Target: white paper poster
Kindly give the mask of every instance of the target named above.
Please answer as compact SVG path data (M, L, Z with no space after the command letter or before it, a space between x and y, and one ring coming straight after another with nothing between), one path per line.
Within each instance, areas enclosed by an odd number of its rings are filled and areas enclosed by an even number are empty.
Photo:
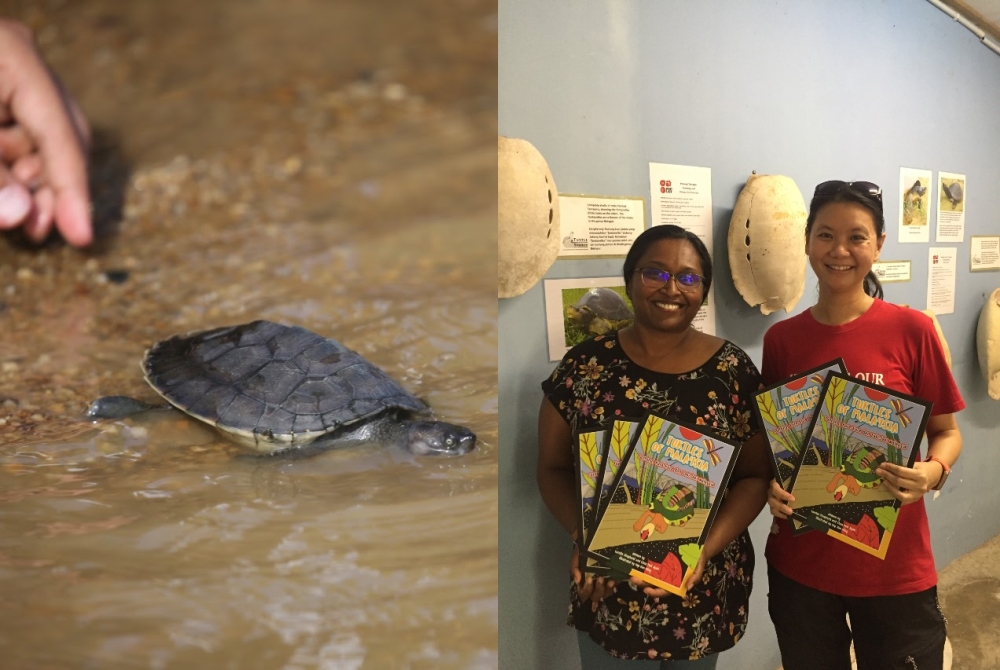
M951 247L931 247L929 251L929 264L927 296L927 308L933 311L937 315L954 313L955 286L957 263L957 248Z
M563 237L560 243L559 258L583 257L625 256L634 240L645 228L645 200L640 198L559 194L560 224Z
M655 163L649 163L651 197L650 204L652 225L674 224L697 235L704 242L714 262L712 218L711 168ZM714 285L709 290L706 300L695 320L696 327L703 332L715 335Z
M904 261L880 261L873 263L872 270L881 283L909 282L911 279L911 263L908 259Z
M900 167L899 204L899 242L904 243L927 243L931 240L929 234L930 222L929 213L932 209L933 198L932 179L932 171Z
M653 225L673 224L695 233L706 245L710 253L714 255L712 235L712 221L711 170L707 168L655 163L650 163L651 201L651 219Z
M995 271L1000 270L1000 236L974 236L970 237L970 271L974 272L987 271Z
M936 242L957 243L963 242L964 238L966 203L966 175L939 171L938 176L938 187L939 193L938 202Z

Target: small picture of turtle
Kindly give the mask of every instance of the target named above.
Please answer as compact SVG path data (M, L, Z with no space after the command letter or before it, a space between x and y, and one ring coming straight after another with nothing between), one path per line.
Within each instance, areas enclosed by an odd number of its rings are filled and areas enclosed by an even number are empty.
M432 420L428 406L359 354L336 341L301 328L260 320L249 323L174 336L152 345L141 364L147 383L175 408L220 430L224 436L260 454L272 454L305 448L318 449L367 444L401 445L417 455L460 455L473 449L477 438L468 428ZM91 419L118 418L154 407L126 396L106 396L92 402L87 414Z
M625 288L621 287L597 287L586 289L563 289L563 300L565 319L564 326L566 337L566 346L571 347L597 335L601 335L624 327L631 323L633 316L631 306L625 294Z
M940 181L941 186L940 191L940 203L941 209L946 209L949 211L964 211L964 180L942 178Z

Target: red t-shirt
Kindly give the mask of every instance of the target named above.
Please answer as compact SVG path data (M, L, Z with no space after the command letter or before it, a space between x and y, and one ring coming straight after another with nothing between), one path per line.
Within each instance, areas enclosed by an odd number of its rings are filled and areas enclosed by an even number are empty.
M839 357L843 359L849 375L933 402L931 415L955 413L965 406L946 362L933 322L922 312L877 300L864 314L850 323L834 326L820 324L808 311L773 325L764 336L762 370L763 384L770 385ZM923 499L901 507L884 561L814 530L794 537L786 520L777 520L778 532L769 535L765 555L769 563L782 574L813 589L845 596L878 596L914 593L930 588L938 582Z

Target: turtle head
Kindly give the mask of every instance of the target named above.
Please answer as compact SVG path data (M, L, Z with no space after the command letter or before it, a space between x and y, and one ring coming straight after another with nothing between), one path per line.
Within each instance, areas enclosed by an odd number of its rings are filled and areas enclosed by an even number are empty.
M466 453L474 448L476 440L475 434L467 428L443 422L423 420L410 423L407 427L406 440L409 450L416 455L460 455Z

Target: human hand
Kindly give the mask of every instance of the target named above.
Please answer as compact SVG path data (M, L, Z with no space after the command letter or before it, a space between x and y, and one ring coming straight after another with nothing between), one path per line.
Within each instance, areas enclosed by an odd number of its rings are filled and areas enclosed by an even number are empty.
M768 505L773 516L782 519L788 519L795 511L787 504L794 501L796 497L782 489L776 480L772 479L768 495Z
M703 549L692 572L682 581L682 585L685 590L700 582L702 578L707 559L707 554Z
M703 575L706 562L706 553L702 551L696 564L692 571L686 574L681 584L684 589L690 589L692 585L697 584L701 579ZM663 589L651 586L638 577L630 577L630 582L638 587L645 587L641 590L648 596L658 598L667 596L669 592Z
M882 484L888 490L904 505L912 503L922 498L940 479L943 469L941 465L934 461L916 462L913 469L890 463L883 463L875 470L875 474L882 478Z
M12 20L0 19L0 230L9 230L23 225L29 239L40 243L47 237L54 223L67 241L76 246L89 245L93 235L91 221L85 156L90 142L90 130L81 110L46 66L37 49L31 32L26 26Z
M639 577L631 576L629 580L631 584L638 588L642 588L642 591L648 596L656 598L663 597L669 594L667 591L650 585Z
M576 584L581 601L591 599L592 609L596 611L599 601L611 594L616 584L615 580L609 579L589 573L585 575L580 569L579 546L574 543L574 549L571 557L570 572L571 577Z

